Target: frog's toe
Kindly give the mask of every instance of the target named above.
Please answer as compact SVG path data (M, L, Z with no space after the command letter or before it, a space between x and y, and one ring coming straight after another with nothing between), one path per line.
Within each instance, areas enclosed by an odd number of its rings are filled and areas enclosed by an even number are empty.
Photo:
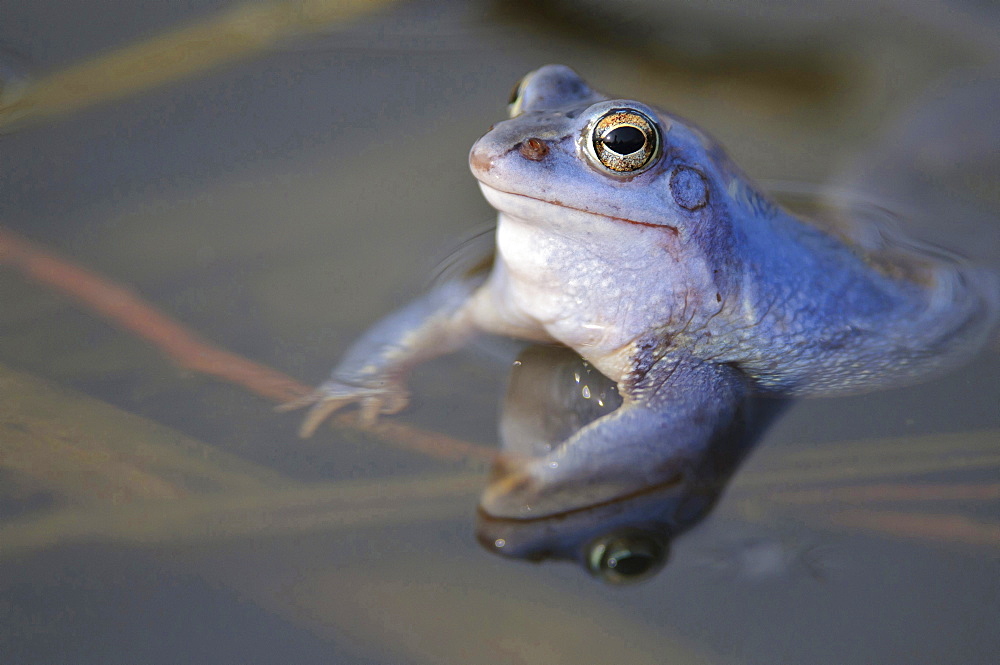
M276 407L278 411L284 412L306 407L310 408L299 430L300 437L309 438L323 422L342 407L352 404L359 404L359 420L365 426L374 425L379 415L396 413L404 409L409 401L407 390L399 384L389 383L375 387L356 387L333 381L324 384L311 393Z
M407 394L402 391L386 391L366 397L360 403L359 419L364 426L371 426L375 424L379 416L393 414L400 412L408 405L409 400Z
M378 397L367 397L360 403L359 418L362 424L367 427L375 425L379 416L383 411L383 400Z
M321 391L313 391L289 401L285 402L274 407L274 410L278 412L287 412L297 410L317 403L322 397Z
M344 396L332 397L325 397L320 396L313 400L314 404L307 414L299 428L299 435L303 438L310 438L320 424L339 409L353 401L353 398Z

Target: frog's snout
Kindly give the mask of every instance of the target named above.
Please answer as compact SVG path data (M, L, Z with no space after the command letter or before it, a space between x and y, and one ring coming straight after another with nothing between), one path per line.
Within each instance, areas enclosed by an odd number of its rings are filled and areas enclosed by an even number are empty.
M476 175L489 173L492 169L494 165L494 160L491 151L485 148L481 145L482 141L478 141L473 146L470 152L469 159L469 164L472 171Z
M519 156L525 160L532 162L540 162L546 159L551 153L551 142L542 138L534 137L526 138L515 143L507 143L505 147L502 142L490 140L488 134L474 144L470 152L469 159L470 168L477 177L489 174L497 167L498 163L506 161L508 156Z

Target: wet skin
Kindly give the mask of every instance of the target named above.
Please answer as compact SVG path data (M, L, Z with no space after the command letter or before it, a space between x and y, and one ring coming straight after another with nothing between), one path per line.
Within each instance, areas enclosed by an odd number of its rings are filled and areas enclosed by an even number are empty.
M445 283L375 325L353 345L327 382L303 403L314 404L301 429L308 436L335 409L356 402L366 420L401 410L408 402L403 378L416 363L458 349L479 331L568 346L617 384L623 405L584 427L543 456L513 460L504 482L492 484L481 507L492 515L511 518L552 514L612 500L642 490L692 466L706 447L727 431L747 395L796 396L856 393L911 382L970 358L996 324L998 289L994 274L934 253L923 252L881 230L825 225L793 216L762 195L713 140L688 122L643 103L599 95L567 67L543 66L523 79L510 107L510 118L493 126L472 148L469 165L489 203L498 210L495 262L488 276Z

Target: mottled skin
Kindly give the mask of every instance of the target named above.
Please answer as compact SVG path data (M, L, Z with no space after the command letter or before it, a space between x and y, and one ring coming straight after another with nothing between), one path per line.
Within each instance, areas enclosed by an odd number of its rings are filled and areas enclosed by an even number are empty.
M712 140L682 119L632 100L612 100L590 89L574 72L562 66L546 66L523 79L508 120L497 124L471 148L470 166L487 200L498 210L495 263L487 279L449 282L382 321L362 337L310 400L316 403L302 428L307 436L335 408L357 401L366 419L397 411L407 404L403 378L412 365L462 346L474 332L484 332L567 345L618 384L624 405L585 427L543 459L518 461L516 472L483 502L489 511L503 515L542 514L605 501L657 482L671 467L679 470L726 427L747 394L826 395L858 392L914 380L971 356L984 340L996 320L997 286L993 275L962 264L888 243L879 234L873 241L795 218L762 196ZM614 109L638 110L658 126L661 142L649 164L637 172L613 172L598 162L593 154L592 121Z

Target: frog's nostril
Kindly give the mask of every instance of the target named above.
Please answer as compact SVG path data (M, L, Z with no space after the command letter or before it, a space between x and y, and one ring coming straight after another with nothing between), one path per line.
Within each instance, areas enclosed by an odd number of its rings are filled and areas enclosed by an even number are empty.
M524 158L533 161L540 161L546 157L549 151L549 148L546 142L537 138L530 138L516 145L519 152Z

